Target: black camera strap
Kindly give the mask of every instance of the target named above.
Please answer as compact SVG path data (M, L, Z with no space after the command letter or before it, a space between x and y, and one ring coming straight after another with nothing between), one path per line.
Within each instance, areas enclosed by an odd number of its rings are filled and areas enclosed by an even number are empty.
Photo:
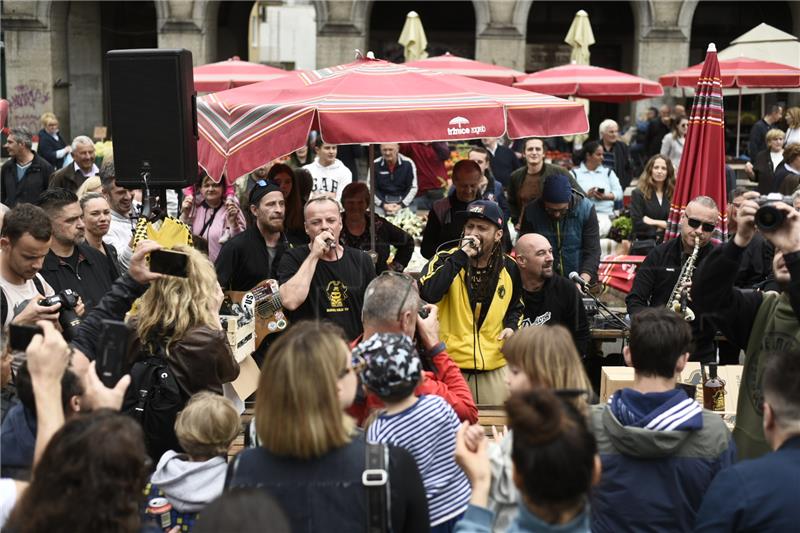
M389 457L389 448L384 443L366 443L366 468L362 474L362 483L367 491L368 533L385 533L392 530L389 523L390 511L390 490L388 469Z

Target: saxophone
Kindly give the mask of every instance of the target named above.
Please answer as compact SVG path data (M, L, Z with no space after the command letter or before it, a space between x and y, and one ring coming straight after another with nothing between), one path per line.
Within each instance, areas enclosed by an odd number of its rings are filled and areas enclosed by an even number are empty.
M694 269L695 269L700 247L700 241L697 237L694 242L694 248L691 255L682 266L677 282L674 287L670 296L666 307L674 312L681 314L686 321L690 322L695 319L695 315L692 310L688 307L688 292L687 288L683 287L684 284L691 281Z

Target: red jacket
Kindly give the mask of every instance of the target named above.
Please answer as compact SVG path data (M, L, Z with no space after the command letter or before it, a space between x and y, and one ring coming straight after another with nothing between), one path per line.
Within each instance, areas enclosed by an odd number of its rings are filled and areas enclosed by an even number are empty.
M444 350L433 357L433 362L439 372L424 371L422 381L415 390L415 395L437 395L445 399L451 406L461 421L468 420L472 425L478 422L478 409L472 397L471 392L459 369ZM347 409L347 413L354 417L361 426L370 413L384 406L383 402L372 392L367 392L366 398L358 399ZM357 345L360 339L353 342L353 346Z

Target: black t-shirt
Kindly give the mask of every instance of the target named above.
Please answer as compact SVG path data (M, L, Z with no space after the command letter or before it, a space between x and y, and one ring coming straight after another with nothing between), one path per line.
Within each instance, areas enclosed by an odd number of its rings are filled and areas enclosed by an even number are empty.
M569 330L579 352L585 355L590 335L588 321L580 294L574 284L566 278L557 274L546 280L540 291L532 292L523 289L522 296L524 307L522 327L561 324Z
M369 256L364 252L345 246L342 257L337 261L318 261L306 300L295 310L286 313L290 321L294 322L304 319L327 319L342 327L350 340L357 338L363 331L361 316L365 290L370 281L375 278L375 268ZM303 262L309 256L310 250L308 246L293 248L283 255L278 270L278 282L283 284L296 274Z
M283 234L275 250L275 258L271 256L263 237L257 228L253 226L238 234L223 245L215 263L218 280L223 290L246 291L250 290L263 280L276 278L277 266L283 253L290 245Z

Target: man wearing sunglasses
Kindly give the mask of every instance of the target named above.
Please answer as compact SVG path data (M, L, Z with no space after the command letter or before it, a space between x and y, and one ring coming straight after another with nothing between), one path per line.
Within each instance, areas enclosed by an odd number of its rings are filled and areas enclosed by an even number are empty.
M680 220L680 238L673 239L655 247L648 255L636 273L632 289L626 299L628 314L632 317L645 309L652 307L665 307L678 280L682 267L691 255L696 241L700 243L695 272L712 249L711 238L720 217L717 205L711 197L699 196L689 202ZM704 362L715 361L716 355L713 340L716 328L706 322L697 312L691 324L695 349L690 360ZM690 300L687 305L693 306ZM690 289L691 283L685 289Z
M463 235L458 247L449 248L436 254L423 270L420 296L426 301L438 304L442 340L470 386L476 404L501 405L509 395L505 381L506 361L501 352L503 341L517 329L522 312L521 295L521 283L517 267L513 259L503 253L501 242L504 224L502 212L496 203L486 200L476 200L468 205L466 212L459 213L459 220L467 219L463 226Z

